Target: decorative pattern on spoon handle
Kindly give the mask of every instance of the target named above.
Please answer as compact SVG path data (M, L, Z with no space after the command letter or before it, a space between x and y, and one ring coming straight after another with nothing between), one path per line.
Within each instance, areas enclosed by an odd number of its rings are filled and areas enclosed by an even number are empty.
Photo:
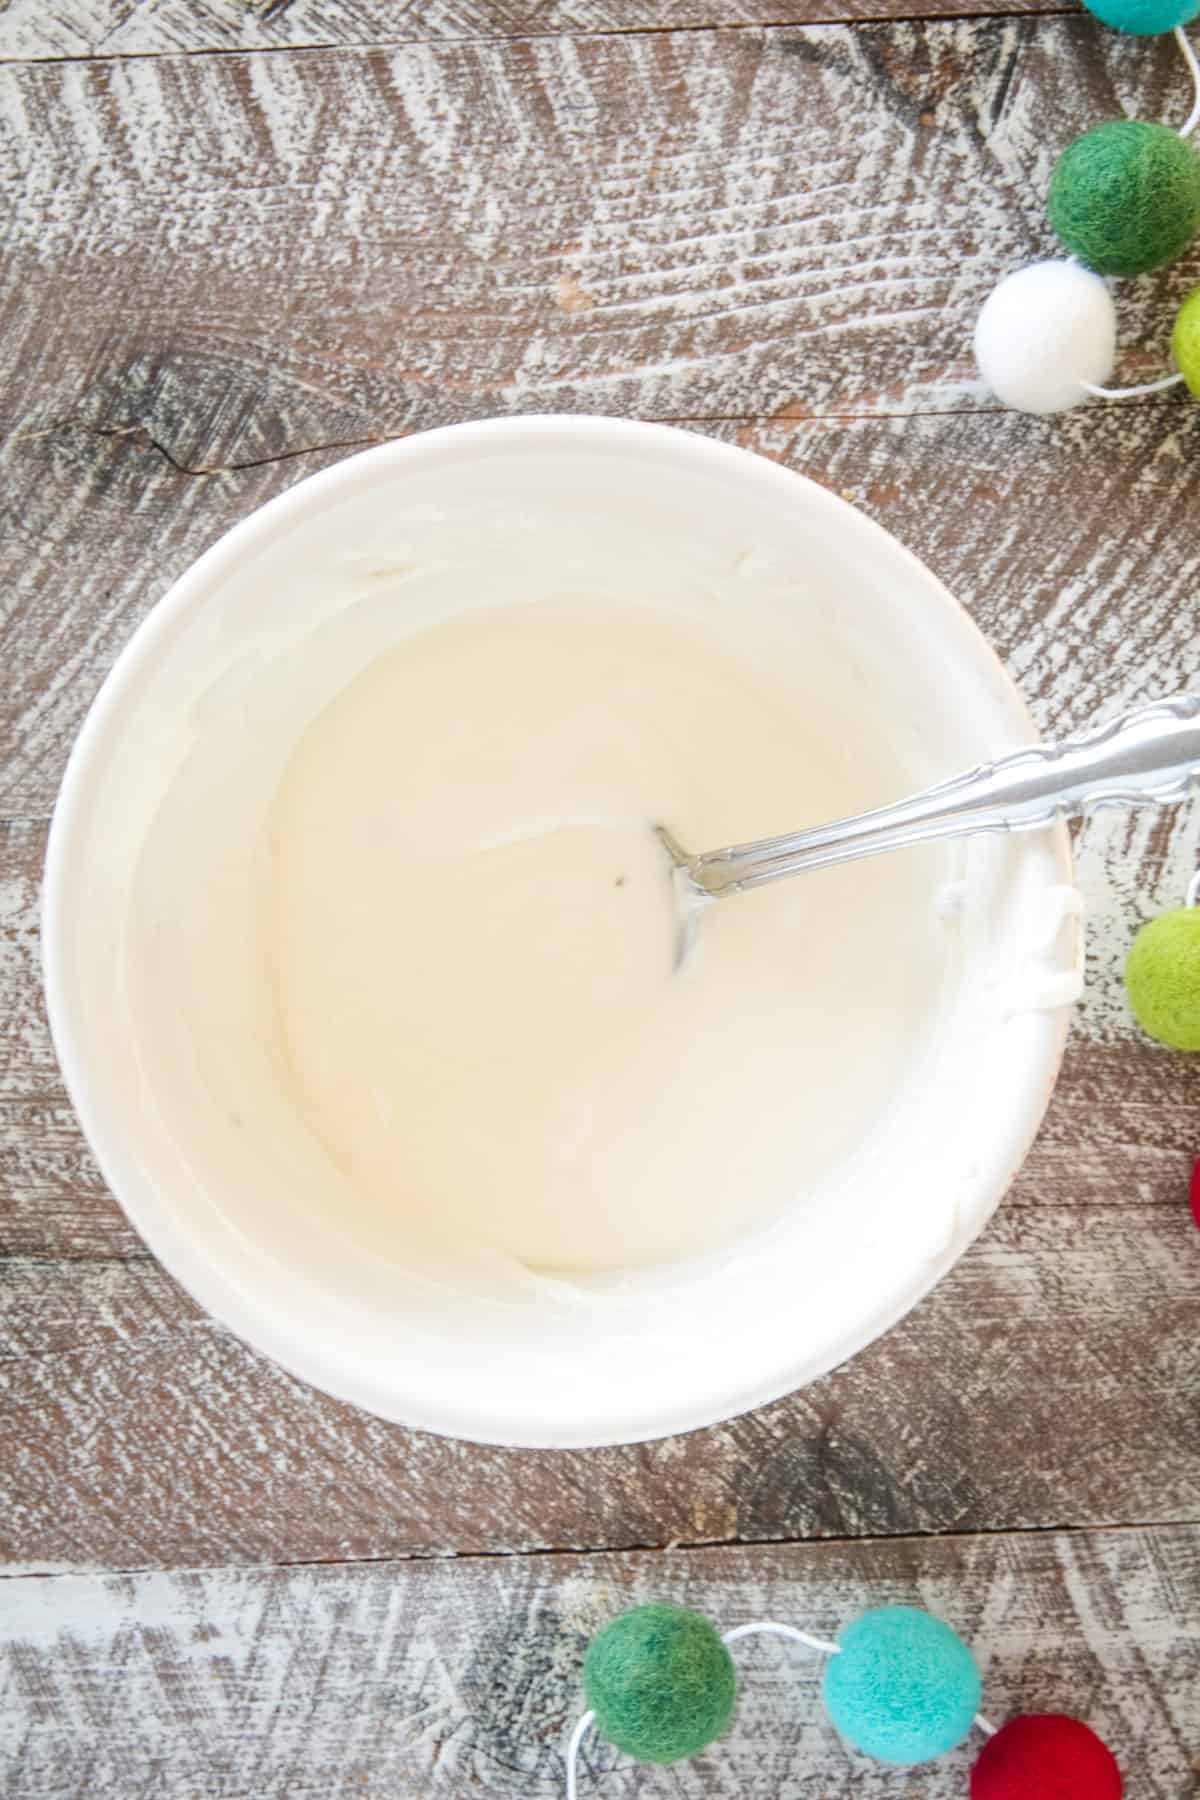
M938 839L984 832L1032 830L1107 808L1173 804L1186 798L1200 771L1200 694L1191 693L1145 705L1087 734L1014 753L966 772L912 797L858 816L805 831L683 858L681 864L695 889L708 896L734 892L807 869L830 865Z

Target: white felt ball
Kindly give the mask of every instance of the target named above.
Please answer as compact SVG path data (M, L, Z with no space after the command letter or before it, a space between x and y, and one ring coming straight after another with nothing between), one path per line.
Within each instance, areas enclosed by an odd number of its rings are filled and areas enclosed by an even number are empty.
M1026 413L1043 415L1065 410L1089 398L1081 383L1105 384L1112 371L1116 349L1116 321L1113 300L1104 279L1075 263L1045 260L1008 275L990 294L979 315L974 338L975 355L983 378L1000 402Z

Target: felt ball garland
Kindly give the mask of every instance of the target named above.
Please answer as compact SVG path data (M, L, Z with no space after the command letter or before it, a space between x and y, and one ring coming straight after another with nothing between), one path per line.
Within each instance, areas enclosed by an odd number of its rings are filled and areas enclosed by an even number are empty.
M1118 399L1183 384L1200 399L1200 288L1183 300L1170 342L1177 372L1127 389L1106 387L1116 355L1116 324L1107 278L1137 275L1173 262L1200 230L1200 157L1189 141L1200 120L1200 64L1182 28L1200 11L1200 0L1087 0L1090 10L1113 28L1139 36L1172 31L1194 82L1195 106L1178 132L1162 124L1127 118L1110 120L1085 131L1063 150L1053 170L1045 203L1049 222L1072 261L1043 262L1006 276L983 304L973 344L982 377L1001 403L1030 414L1065 411L1095 396Z
M1062 1714L1020 1714L997 1729L978 1713L982 1680L971 1652L949 1625L920 1608L894 1605L870 1609L845 1625L834 1644L776 1621L757 1621L720 1634L708 1619L681 1606L652 1602L617 1616L592 1639L583 1662L587 1708L572 1732L567 1754L566 1800L578 1800L580 1748L592 1728L640 1762L667 1763L694 1754L716 1740L733 1717L737 1680L729 1647L755 1634L781 1637L828 1656L821 1692L829 1719L850 1747L884 1762L919 1764L952 1749L978 1727L988 1740L970 1768L969 1800L1121 1800L1122 1784L1116 1760L1085 1723Z

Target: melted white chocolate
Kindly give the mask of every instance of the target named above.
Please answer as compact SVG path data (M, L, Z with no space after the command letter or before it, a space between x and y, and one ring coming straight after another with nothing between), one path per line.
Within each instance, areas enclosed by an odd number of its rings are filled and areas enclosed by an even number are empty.
M677 923L667 858L652 829L660 821L694 849L805 826L891 797L904 786L876 762L832 757L789 688L692 623L639 606L576 597L472 611L420 632L378 657L313 720L294 749L272 807L258 896L260 932L294 1102L344 1176L358 1214L345 1227L388 1254L413 1241L451 1250L496 1250L535 1268L582 1272L639 1265L707 1252L782 1209L880 1117L927 1011L929 889L903 857L816 873L710 906L683 970L672 972Z

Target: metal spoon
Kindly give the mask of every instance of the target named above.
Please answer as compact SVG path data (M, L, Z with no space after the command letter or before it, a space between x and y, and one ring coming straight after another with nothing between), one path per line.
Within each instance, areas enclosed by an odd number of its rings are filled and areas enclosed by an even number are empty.
M1083 736L1020 751L965 772L912 797L850 818L798 832L696 854L685 851L664 825L655 828L672 861L682 914L676 968L694 939L701 909L710 902L794 874L931 841L985 832L1033 830L1109 807L1170 804L1185 799L1200 770L1200 693L1147 704Z

